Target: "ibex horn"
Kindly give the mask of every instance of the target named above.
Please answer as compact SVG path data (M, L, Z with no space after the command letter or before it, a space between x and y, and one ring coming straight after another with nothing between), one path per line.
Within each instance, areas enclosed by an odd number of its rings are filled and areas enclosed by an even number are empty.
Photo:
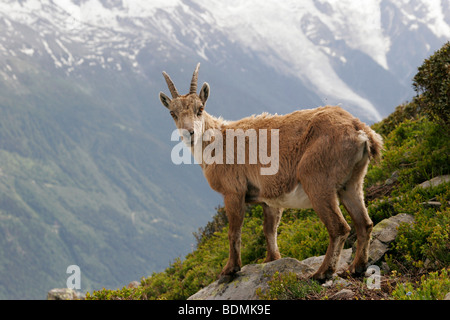
M179 94L173 82L169 76L166 72L163 72L163 75L165 79L171 93L172 97L172 98L176 98L180 95Z
M200 65L200 63L198 63L194 72L193 75L191 82L190 89L190 94L198 92L197 91L198 73Z

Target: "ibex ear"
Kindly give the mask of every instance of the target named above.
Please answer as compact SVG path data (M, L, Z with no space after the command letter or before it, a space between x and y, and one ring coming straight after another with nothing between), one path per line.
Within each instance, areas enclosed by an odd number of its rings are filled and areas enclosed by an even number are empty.
M159 93L160 100L165 107L168 108L169 108L169 103L170 105L171 99L169 97L162 92Z
M199 96L204 105L205 104L209 96L210 92L210 88L208 83L204 83L200 91Z

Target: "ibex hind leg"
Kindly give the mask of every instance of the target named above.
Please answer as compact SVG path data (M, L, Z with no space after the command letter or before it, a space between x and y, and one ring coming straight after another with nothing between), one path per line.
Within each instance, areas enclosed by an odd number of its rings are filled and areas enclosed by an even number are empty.
M314 279L321 281L325 281L326 279L330 279L335 272L338 265L340 256L345 242L350 232L350 228L340 211L337 199L337 195L331 195L327 198L317 198L312 201L314 210L325 225L329 234L329 244L322 264L313 276Z
M363 275L367 267L368 261L369 245L373 223L369 216L364 203L363 188L363 183L364 175L366 171L367 161L362 161L356 165L351 177L343 189L339 191L339 195L341 202L349 214L355 226L357 237L357 246L354 260L350 266L349 271L352 276L359 276Z
M329 234L329 244L322 264L313 276L315 280L324 281L332 277L336 270L344 244L350 232L350 228L343 216L339 206L338 196L333 183L319 174L315 174L314 176L304 175L302 180L302 184L311 201L312 206L315 212L324 224ZM321 181L320 185L317 181Z
M304 154L298 169L298 177L302 186L310 201L313 209L325 226L329 234L329 244L322 264L312 277L317 280L324 281L332 277L336 270L344 244L350 232L350 227L344 218L340 209L337 191L336 187L341 179L340 175L345 175L343 168L336 168L336 163L332 162L328 165L325 165L329 149L324 149L321 145L317 145L317 147ZM323 159L324 163L318 162L318 159Z

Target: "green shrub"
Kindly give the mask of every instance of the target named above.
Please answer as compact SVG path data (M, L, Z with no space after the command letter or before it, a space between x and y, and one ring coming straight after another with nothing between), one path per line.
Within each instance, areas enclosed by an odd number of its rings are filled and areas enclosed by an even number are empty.
M436 270L450 265L450 208L448 204L448 199L450 199L450 183L446 183L434 188L423 189L418 187L406 195L394 205L397 211L407 213L414 215L415 222L412 224L401 224L398 229L398 234L393 246L391 253L386 259L390 267L395 270L406 269L411 271L427 269L432 270ZM427 205L427 201L434 198L441 203L441 207L435 208Z
M396 200L394 199L390 199L387 197L384 197L371 201L367 207L368 213L374 225L387 218L394 216L399 213L395 208L394 204Z
M417 102L425 113L429 115L433 119L438 120L448 127L450 123L450 42L447 42L442 48L434 53L430 58L426 59L423 64L419 67L418 72L413 79L413 86L419 96L417 98Z
M381 163L370 166L366 178L366 188L377 183L382 183L396 171L398 177L396 187L393 191L395 195L411 189L417 184L429 179L437 175L446 174L450 174L450 137L448 132L441 126L422 116L416 119L406 120L396 126L385 138L385 149Z
M423 275L420 280L420 282L412 283L398 284L392 294L393 298L397 300L442 300L446 294L450 292L450 275L449 273L450 269L443 269L439 272L433 272L428 275Z
M396 126L400 124L406 120L411 120L419 118L419 108L416 102L412 100L412 102L402 104L396 107L395 111L385 118L379 122L372 125L372 129L373 129L384 137L386 137L394 130Z
M282 257L290 257L302 260L312 256L316 256L325 254L328 244L328 233L324 225L313 211L311 209L308 214L303 213L301 217L297 219L293 218L289 219L287 218L282 220L279 227L278 244Z
M123 288L116 290L108 290L104 288L93 293L86 292L86 300L147 300L147 297L143 288L144 287L132 288L123 287Z
M308 297L306 296L317 294L321 292L323 288L317 281L310 279L301 279L294 273L288 273L281 275L277 271L268 282L269 289L264 293L260 288L257 291L257 295L260 299L269 300L287 300L304 299Z
M202 244L213 236L216 232L220 232L224 227L228 225L228 222L224 206L216 208L217 213L213 216L212 221L208 222L205 227L200 227L197 232L194 232L193 234L197 242L197 247Z

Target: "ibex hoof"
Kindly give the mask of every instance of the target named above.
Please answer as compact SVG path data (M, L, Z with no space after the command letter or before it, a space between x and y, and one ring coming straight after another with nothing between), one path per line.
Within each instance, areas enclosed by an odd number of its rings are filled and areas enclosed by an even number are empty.
M231 282L235 277L236 279L237 274L240 270L241 269L240 266L236 266L232 268L225 268L221 273L219 277L219 283L227 283Z
M367 268L366 269L366 264L354 265L356 264L351 264L348 268L347 270L343 271L337 275L343 278L347 277L347 278L351 277L352 278L360 278L364 276Z
M236 274L231 274L227 275L220 275L218 281L219 284L226 284L231 282L236 278Z
M316 273L311 276L311 277L314 281L315 280L321 284L322 284L331 279L332 279L333 275L333 273Z

